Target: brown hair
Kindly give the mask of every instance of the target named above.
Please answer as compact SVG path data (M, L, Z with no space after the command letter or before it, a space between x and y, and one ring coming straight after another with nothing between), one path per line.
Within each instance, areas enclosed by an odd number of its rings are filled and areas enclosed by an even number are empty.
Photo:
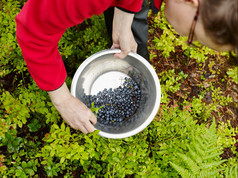
M210 36L215 43L222 45L231 45L235 48L233 48L235 55L233 55L231 51L230 54L230 58L228 62L229 63L238 66L238 0L203 0L200 5L201 6L200 10L201 16L206 33Z

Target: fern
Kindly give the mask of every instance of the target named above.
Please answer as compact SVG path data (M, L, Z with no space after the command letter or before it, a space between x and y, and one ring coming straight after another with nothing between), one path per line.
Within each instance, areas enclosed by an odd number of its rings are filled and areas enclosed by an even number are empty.
M228 167L226 170L225 177L228 178L237 178L238 176L238 165L234 165L236 166Z
M184 160L185 163L188 169L188 170L192 170L190 171L196 174L198 174L200 170L199 166L197 165L199 164L195 164L197 163L193 161L195 160L193 160L189 157L183 154L179 153L177 153L178 156L183 160Z
M189 178L187 177L192 178L193 177L189 172L188 170L180 166L178 166L178 165L171 162L170 165L171 163L172 167L174 167L179 174L183 177Z
M221 150L222 148L218 146L217 145L218 138L216 134L216 128L215 121L213 121L213 122L209 129L204 128L204 126L200 126L197 130L195 130L193 135L191 137L191 141L186 144L187 151L186 149L184 153L175 153L178 159L176 161L178 162L170 162L171 166L183 177L187 178L188 177L200 177L198 178L207 177L218 177L219 175L219 167L222 163L226 161L227 160L222 160L220 159L220 155L222 154Z

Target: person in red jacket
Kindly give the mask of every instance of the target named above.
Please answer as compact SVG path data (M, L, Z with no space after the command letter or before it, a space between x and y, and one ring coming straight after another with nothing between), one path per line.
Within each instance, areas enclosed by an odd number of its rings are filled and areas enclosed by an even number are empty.
M54 105L64 119L72 128L81 130L84 133L93 132L96 118L92 112L80 101L71 95L65 83L66 73L63 62L57 48L58 43L65 30L70 27L81 23L85 18L89 18L93 15L97 15L101 14L110 7L115 7L112 34L113 43L112 48L121 48L121 53L115 54L116 57L123 58L131 51L136 52L137 46L132 33L131 28L132 21L135 13L140 11L142 4L142 0L88 0L84 1L74 0L28 0L20 13L16 16L17 30L17 39L22 51L23 56L27 64L29 71L39 87L43 90L47 90ZM195 40L199 40L202 44L219 51L238 51L238 0L167 0L165 10L166 18L180 35L188 36L188 44L190 44ZM159 10L162 0L154 0L156 8Z
M92 125L96 123L96 118L89 108L87 108L86 105L76 98L71 95L65 83L66 73L64 64L58 50L58 43L66 29L73 26L81 23L84 19L89 18L93 15L97 15L102 14L105 10L111 6L115 6L115 10L113 26L113 43L112 48L121 48L121 53L115 54L115 57L123 58L131 51L136 52L137 46L131 31L131 26L135 12L139 11L142 4L142 0L87 0L83 1L77 0L28 0L20 12L16 17L17 29L16 33L18 42L21 48L23 56L27 64L30 74L41 89L47 91L54 105L64 119L72 128L80 130L84 133L93 132L95 127Z

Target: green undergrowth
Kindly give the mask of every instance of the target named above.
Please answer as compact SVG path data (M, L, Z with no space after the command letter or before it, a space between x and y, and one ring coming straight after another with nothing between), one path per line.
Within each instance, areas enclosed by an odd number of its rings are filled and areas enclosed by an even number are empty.
M40 90L30 77L15 38L15 26L14 17L19 11L25 1L2 0L0 4L0 18L1 22L0 27L0 64L1 68L0 99L0 177L93 177L186 177L221 177L234 178L238 177L238 160L237 137L238 130L234 125L232 111L229 116L231 120L224 121L217 119L225 116L222 107L228 111L238 107L232 94L225 95L224 90L214 79L223 72L214 69L215 62L210 57L215 56L220 59L223 55L219 55L207 48L196 49L187 47L184 43L185 39L179 36L167 25L161 12L154 20L154 25L150 30L150 34L155 34L157 29L163 31L160 37L156 35L153 40L154 50L158 50L159 54L151 53L151 58L156 59L162 55L166 58L171 58L171 54L176 53L178 46L186 57L185 64L189 64L190 59L194 61L199 69L197 74L192 77L189 71L174 68L170 68L157 72L160 80L162 96L160 108L156 116L150 125L141 132L131 137L123 139L109 139L98 136L98 131L86 135L69 127L62 119L50 101L49 97L45 91ZM103 16L96 16L82 24L67 30L59 44L59 50L64 60L69 73L66 83L70 86L73 74L82 61L87 57L96 52L109 47L109 42L105 29ZM228 83L230 87L237 84L237 68L230 68L219 82ZM191 96L186 84L192 81L193 77L201 79L194 88L198 90L195 95ZM209 69L210 74L208 80L204 68Z

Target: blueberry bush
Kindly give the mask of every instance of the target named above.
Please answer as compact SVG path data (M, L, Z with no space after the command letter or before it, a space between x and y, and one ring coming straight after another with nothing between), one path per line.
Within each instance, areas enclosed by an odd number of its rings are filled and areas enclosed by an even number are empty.
M238 177L238 93L237 67L233 67L226 64L227 54L213 51L205 47L195 48L188 47L185 43L186 38L179 36L166 22L162 10L157 16L150 12L148 16L149 30L149 38L148 45L150 53L150 61L156 71L160 80L162 95L161 104L157 114L151 124L141 132L131 137L117 140L100 137L97 131L86 135L69 127L63 120L52 104L46 92L39 89L30 76L15 37L15 31L16 27L14 18L24 4L26 0L1 0L0 5L0 77L0 177L92 177L213 177L221 177L234 178ZM110 47L110 42L105 27L103 15L91 17L79 25L68 29L63 36L59 44L59 50L65 62L68 73L66 83L70 86L73 74L82 61L93 53ZM94 105L89 107L99 114L99 110Z

